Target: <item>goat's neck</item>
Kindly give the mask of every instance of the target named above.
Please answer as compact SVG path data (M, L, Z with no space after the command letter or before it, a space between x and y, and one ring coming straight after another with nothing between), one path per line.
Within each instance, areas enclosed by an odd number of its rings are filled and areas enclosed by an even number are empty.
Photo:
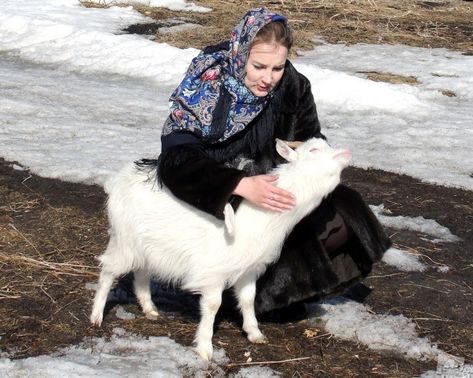
M313 178L313 175L305 174L303 168L283 166L274 173L279 175L278 186L293 193L296 198L296 206L292 209L277 213L270 211L264 211L245 201L237 212L238 223L236 232L238 236L238 228L243 228L248 235L249 239L263 235L271 235L264 243L268 248L273 248L283 242L286 235L299 221L311 212L314 208L318 206L324 197L333 190L338 182L336 179L327 179L317 180ZM247 226L250 219L251 228Z
M282 165L275 171L275 174L279 175L278 186L292 193L296 198L296 210L307 210L307 213L314 209L326 195L332 191L339 182L339 178L335 177L321 177L318 179L314 177L313 173L304 172L312 169L303 162L299 165L290 164Z

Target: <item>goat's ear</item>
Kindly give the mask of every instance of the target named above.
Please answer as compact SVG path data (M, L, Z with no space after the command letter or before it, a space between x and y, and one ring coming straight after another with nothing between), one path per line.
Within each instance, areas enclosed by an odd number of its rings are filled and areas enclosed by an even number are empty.
M278 139L276 139L276 149L280 156L282 157L289 162L296 160L297 156L297 154L288 144L288 143L282 140Z

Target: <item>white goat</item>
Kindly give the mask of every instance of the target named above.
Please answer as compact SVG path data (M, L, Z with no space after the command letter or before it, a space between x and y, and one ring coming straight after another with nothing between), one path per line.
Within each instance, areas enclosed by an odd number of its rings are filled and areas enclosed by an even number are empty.
M285 142L277 140L277 152L289 162L281 165L271 173L279 175L278 185L294 194L297 204L293 209L280 213L260 209L246 201L242 201L231 223L235 231L234 238L225 231L224 223L209 215L175 198L166 187L159 188L150 174L129 165L108 183L108 213L110 225L110 240L106 250L99 258L102 267L90 321L100 327L108 293L115 278L133 271L135 276L134 287L137 298L145 314L157 316L158 312L152 301L150 291L150 278L155 277L162 281L180 284L183 289L200 294L201 319L195 336L196 352L204 359L212 359L212 341L214 320L221 303L222 292L225 288L233 287L243 316L243 328L251 342L262 343L267 340L259 329L255 315L254 305L256 281L270 263L278 259L282 245L287 235L300 220L320 204L323 198L339 184L342 169L348 165L352 153L346 150L333 150L324 140L312 138L293 151Z

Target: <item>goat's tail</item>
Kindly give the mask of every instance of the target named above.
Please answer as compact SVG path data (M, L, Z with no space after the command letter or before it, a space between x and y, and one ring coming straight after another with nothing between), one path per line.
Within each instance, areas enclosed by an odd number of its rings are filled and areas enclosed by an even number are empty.
M229 236L234 237L235 235L235 213L233 207L228 203L227 203L224 208L224 212L225 224L226 230Z

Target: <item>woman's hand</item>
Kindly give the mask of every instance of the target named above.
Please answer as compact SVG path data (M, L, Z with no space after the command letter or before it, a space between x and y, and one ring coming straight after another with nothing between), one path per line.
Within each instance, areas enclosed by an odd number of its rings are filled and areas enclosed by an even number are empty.
M279 212L286 210L291 209L295 206L295 198L292 193L275 186L278 177L274 175L257 175L259 176L244 177L238 184L233 193L234 194L241 196L257 206L266 209Z

